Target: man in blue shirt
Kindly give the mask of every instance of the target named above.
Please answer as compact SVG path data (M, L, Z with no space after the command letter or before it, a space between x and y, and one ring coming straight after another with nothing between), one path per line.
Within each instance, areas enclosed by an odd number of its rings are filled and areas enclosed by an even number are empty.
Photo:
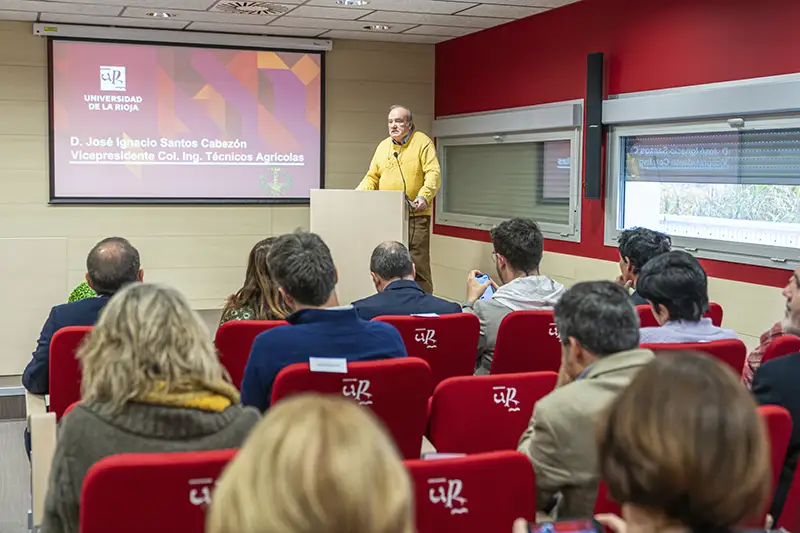
M281 369L294 363L308 363L310 358L340 358L351 362L408 356L399 332L390 324L363 321L352 306L340 306L335 290L337 274L329 248L318 235L306 232L297 232L280 237L274 242L268 257L269 269L286 303L295 312L286 319L290 325L272 329L256 336L244 373L241 395L242 404L259 408L262 412L268 409L274 380Z
M393 315L431 314L448 314L461 313L461 305L425 293L415 281L416 270L410 253L404 245L395 241L387 241L377 246L373 251L370 262L370 270L377 294L352 303L360 317L367 320L380 316Z

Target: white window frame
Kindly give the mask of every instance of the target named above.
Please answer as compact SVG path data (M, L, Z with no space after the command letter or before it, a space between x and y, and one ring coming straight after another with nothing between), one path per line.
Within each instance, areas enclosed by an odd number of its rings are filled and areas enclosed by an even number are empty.
M618 247L619 227L622 220L620 187L621 183L622 137L636 136L760 130L769 129L800 128L800 75L782 76L622 95L604 102L603 121L609 126L607 141L607 167L604 242L606 246ZM713 239L672 236L673 249L683 249L701 258L784 269L794 269L800 266L800 249ZM733 128L727 120L740 118L746 120L743 128Z
M433 133L436 137L437 153L442 170L442 184L436 204L436 224L472 229L489 230L506 219L499 217L468 215L446 211L447 181L447 162L445 154L446 147L459 146L558 141L570 141L570 172L569 219L567 224L560 224L537 221L545 238L574 242L580 242L580 234L583 136L582 132L583 99L493 112L442 118L434 121Z

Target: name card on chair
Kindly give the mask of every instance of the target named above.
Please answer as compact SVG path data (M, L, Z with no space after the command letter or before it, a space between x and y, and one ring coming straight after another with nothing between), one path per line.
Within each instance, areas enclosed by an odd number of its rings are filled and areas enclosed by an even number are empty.
M346 374L348 372L347 367L347 360L343 358L313 358L309 358L309 367L311 372L338 373Z

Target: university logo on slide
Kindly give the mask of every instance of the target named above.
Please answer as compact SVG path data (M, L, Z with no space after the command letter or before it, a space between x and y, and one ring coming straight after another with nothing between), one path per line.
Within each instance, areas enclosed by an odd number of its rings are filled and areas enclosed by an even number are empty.
M100 91L126 91L126 67L122 66L100 66Z

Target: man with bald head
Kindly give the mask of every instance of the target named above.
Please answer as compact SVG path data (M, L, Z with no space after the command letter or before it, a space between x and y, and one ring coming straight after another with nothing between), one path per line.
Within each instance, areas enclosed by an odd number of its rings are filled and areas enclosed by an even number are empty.
M397 190L405 192L409 210L409 230L408 239L411 255L416 268L415 278L421 288L428 294L434 293L430 263L430 226L433 200L441 184L441 173L435 147L431 139L423 133L415 129L412 112L407 106L394 105L389 109L388 122L389 137L379 144L372 159L369 170L357 188L359 190Z
M367 320L380 316L392 315L435 314L444 314L461 313L461 308L459 304L441 299L425 293L419 285L414 281L416 270L408 249L400 242L388 241L377 246L372 253L370 264L370 271L377 294L358 301L353 304L360 317Z
M49 390L49 359L50 343L53 336L59 329L69 326L91 326L95 324L103 308L108 302L112 295L126 285L143 279L143 271L140 267L139 253L127 240L119 237L112 237L101 240L93 247L87 258L87 272L85 277L88 284L96 293L97 297L71 302L53 307L43 327L32 359L25 369L22 380L23 384L27 390L35 394L47 394Z

